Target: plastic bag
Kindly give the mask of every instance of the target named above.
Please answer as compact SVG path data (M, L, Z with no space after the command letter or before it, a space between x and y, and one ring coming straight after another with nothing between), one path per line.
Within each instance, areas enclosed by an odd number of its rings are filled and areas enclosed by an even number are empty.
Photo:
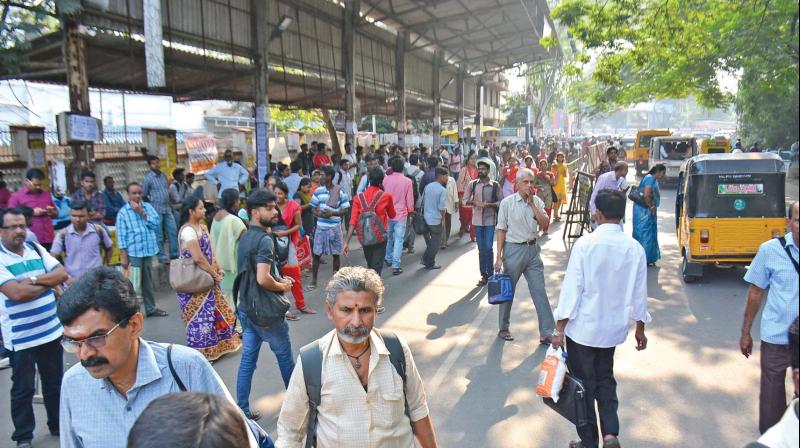
M536 394L542 397L551 398L554 402L558 401L560 391L563 385L567 369L566 364L566 355L561 348L555 349L551 346L549 346L545 358L542 363L536 390Z

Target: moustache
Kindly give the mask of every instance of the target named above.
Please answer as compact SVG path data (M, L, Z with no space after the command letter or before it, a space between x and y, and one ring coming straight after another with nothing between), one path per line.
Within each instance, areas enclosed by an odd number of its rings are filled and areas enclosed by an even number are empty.
M360 337L367 336L371 330L364 325L357 327L351 325L347 325L342 331L343 334L350 336L356 337Z
M81 365L86 368L94 367L99 366L106 364L110 363L109 362L105 357L93 357L86 360L81 360Z

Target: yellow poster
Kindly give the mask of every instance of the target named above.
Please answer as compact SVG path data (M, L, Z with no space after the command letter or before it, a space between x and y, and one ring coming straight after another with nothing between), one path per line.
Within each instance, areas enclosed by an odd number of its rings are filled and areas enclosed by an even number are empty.
M169 133L157 133L157 143L159 156L163 158L165 163L163 170L171 180L173 170L177 168L177 147L175 134Z

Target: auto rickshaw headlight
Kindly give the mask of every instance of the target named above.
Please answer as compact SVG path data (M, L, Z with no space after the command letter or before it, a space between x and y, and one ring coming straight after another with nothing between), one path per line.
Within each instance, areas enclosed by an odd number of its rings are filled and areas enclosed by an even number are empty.
M702 229L700 235L700 242L703 243L708 243L709 241L709 231L706 229Z

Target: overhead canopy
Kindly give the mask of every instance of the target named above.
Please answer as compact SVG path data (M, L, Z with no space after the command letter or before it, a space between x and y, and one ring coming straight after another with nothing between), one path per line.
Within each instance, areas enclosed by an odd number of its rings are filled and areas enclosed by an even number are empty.
M407 29L410 46L406 53L404 68L407 118L432 118L433 94L441 89L441 116L446 121L456 118L456 83L447 81L464 72L464 107L466 116L475 113L476 74L557 56L556 50L546 51L537 43L550 20L545 0L497 0L449 0L430 2L419 0L361 0L361 21L354 32L356 117L374 114L393 116L396 111L397 28ZM250 0L161 0L161 14L166 86L155 90L147 87L145 66L143 0L83 0L82 33L85 42L89 86L128 91L171 95L177 101L212 99L250 101L254 98L254 73ZM268 95L270 103L305 108L344 109L345 80L342 53L344 9L341 2L326 0L268 0L268 29L273 29L283 17L293 21L269 46L269 78ZM60 31L32 41L26 67L13 73L9 67L0 67L0 77L65 84ZM434 49L441 50L444 60L439 70L440 86L433 86Z

